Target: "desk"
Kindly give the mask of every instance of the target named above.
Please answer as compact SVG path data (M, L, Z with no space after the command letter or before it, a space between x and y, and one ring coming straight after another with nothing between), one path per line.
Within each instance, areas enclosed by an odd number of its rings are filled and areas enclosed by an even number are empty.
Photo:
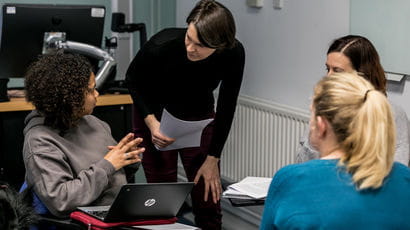
M4 102L0 103L0 180L6 181L11 184L17 190L24 180L25 169L22 157L22 151L24 140L23 130L24 128L24 120L28 113L34 108L32 104L28 102L23 98L11 98L9 102ZM131 108L132 100L129 94L108 94L106 95L102 95L97 98L97 106L94 110L93 114L110 125L113 137L117 140L119 140L127 133L131 131Z
M119 105L132 104L132 100L129 94L105 94L107 95L102 95L97 98L97 106L106 106ZM11 98L9 102L4 102L0 103L0 112L8 112L25 111L29 111L34 109L33 105L25 100L25 98Z

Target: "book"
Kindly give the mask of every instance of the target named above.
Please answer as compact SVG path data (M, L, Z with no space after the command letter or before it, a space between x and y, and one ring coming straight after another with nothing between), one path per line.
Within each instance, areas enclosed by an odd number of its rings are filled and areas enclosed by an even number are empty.
M132 221L120 222L109 222L111 223L104 222L84 212L79 211L75 211L70 214L70 218L73 220L80 222L87 226L87 229L101 230L106 229L110 229L115 227L119 227L143 225L156 225L171 224L176 223L177 219L176 217L161 219L144 219Z

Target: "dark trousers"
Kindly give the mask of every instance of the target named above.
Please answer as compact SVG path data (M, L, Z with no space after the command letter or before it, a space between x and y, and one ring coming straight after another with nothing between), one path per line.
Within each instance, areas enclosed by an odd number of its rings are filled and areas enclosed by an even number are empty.
M145 147L145 151L143 154L143 158L142 162L144 170L148 183L161 182L177 182L177 168L178 152L179 154L186 174L189 181L193 181L199 168L201 167L207 156L208 150L213 132L213 122L204 129L201 140L201 147L188 148L166 151L158 151L153 145L151 141L151 135L149 130L142 118L141 118L135 110L134 115L133 126L136 137L141 137L144 139L142 144L140 146ZM204 194L205 190L203 178L202 177L194 187L191 193L193 213L195 216L195 221L197 226L204 230L212 229L213 230L221 229L222 219L221 209L219 200L215 205L212 200L212 195L210 191L208 197L208 202L204 202Z

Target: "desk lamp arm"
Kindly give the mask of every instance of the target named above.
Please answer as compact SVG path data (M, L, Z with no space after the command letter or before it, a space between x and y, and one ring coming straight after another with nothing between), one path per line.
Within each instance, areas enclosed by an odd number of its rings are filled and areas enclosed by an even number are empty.
M96 74L96 87L101 88L109 76L116 66L116 62L114 58L107 52L95 46L83 43L71 41L66 40L66 36L65 32L45 32L44 37L43 50L43 54L53 52L57 50L62 49L70 52L82 54L84 55L104 62Z
M104 84L110 74L113 70L117 63L111 55L107 52L97 47L90 45L82 43L71 41L66 41L64 42L60 42L58 46L63 49L68 51L77 53L92 57L98 60L104 61L104 62L96 74L96 87L99 88Z

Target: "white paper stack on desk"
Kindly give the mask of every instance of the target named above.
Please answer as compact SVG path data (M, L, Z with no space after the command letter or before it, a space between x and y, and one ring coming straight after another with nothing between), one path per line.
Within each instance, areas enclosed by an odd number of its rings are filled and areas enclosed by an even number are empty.
M223 198L244 199L244 200L265 199L267 195L268 191L272 178L262 177L247 177L240 181L240 182L229 185L222 195Z

